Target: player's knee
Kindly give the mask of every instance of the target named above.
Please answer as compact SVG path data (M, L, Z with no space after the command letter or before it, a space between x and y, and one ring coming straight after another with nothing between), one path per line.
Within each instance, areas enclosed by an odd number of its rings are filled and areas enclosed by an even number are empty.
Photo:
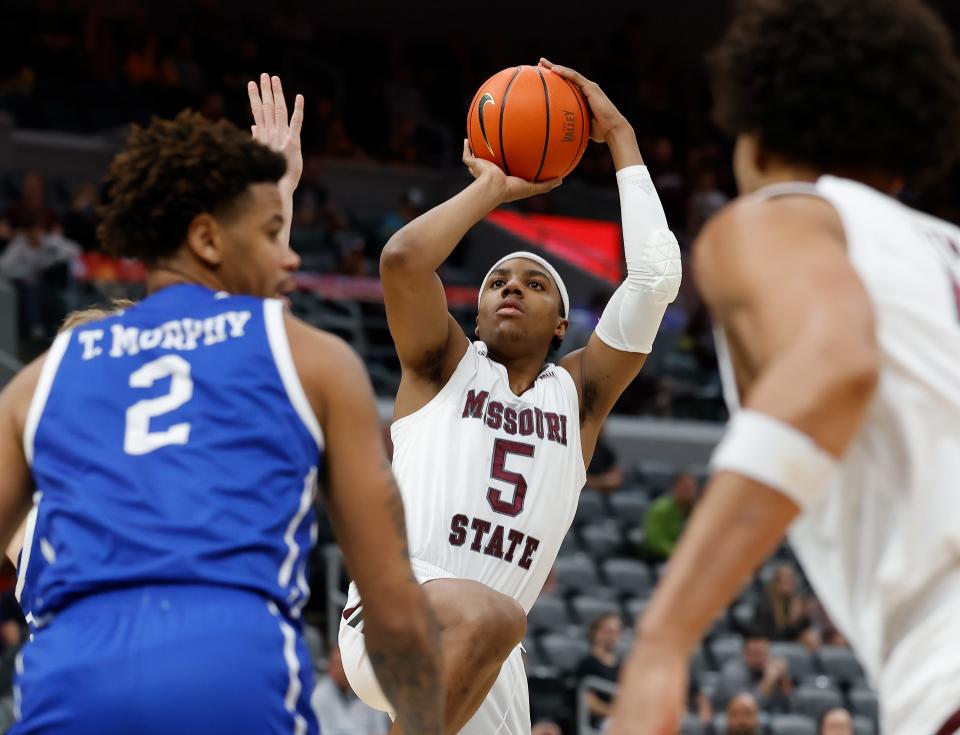
M522 641L527 629L527 619L523 608L513 599L491 590L484 598L481 603L473 606L469 614L469 625L491 653L502 660Z

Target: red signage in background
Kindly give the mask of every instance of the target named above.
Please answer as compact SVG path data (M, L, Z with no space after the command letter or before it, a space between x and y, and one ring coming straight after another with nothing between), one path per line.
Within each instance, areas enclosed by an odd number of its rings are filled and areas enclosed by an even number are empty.
M487 216L486 220L529 242L553 256L561 259L612 284L618 284L622 279L622 238L620 225L614 222L538 214L525 214L508 211L496 211Z

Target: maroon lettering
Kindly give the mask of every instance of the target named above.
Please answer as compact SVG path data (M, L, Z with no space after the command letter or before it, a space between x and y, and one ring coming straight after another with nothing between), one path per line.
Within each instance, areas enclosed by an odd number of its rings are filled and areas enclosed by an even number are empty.
M503 406L500 402L492 401L488 404L487 411L487 426L493 429L499 429L502 423L502 418Z
M474 518L471 527L476 533L473 541L470 547L473 551L480 551L483 536L490 531L492 524L489 522L478 518Z
M544 424L543 419L544 415L540 408L535 408L536 433L539 439L544 439Z
M522 556L518 562L518 566L528 571L532 562L532 558L534 551L539 547L539 540L531 537L527 535L524 551Z
M486 555L502 559L503 557L503 541L504 527L501 525L497 525L492 534L488 543L483 552Z
M509 562L513 562L514 552L517 546L524 538L524 534L514 529L510 529L507 535L508 540L511 542L509 548L504 557L505 561Z
M491 468L491 478L499 480L514 486L512 502L506 502L500 490L492 487L488 488L487 500L494 512L515 516L522 512L527 486L526 478L520 473L507 470L505 465L508 454L515 454L526 457L533 457L535 452L535 445L503 439L496 439L494 446Z
M566 415L560 415L561 425L561 437L560 442L563 446L567 446L567 419Z
M481 391L478 395L472 389L468 392L462 415L462 418L482 418L484 405L489 395L488 391Z
M559 443L561 438L560 435L560 419L558 415L554 413L549 412L546 414L547 432L547 440Z
M515 435L517 432L517 412L512 408L507 407L504 412L503 424L503 428L505 432L511 435Z
M450 544L454 546L462 546L466 539L466 528L470 519L465 515L461 514L457 514L453 516L451 523L451 532L449 538Z
M533 412L529 409L525 409L519 413L519 430L521 435L528 436L533 433Z

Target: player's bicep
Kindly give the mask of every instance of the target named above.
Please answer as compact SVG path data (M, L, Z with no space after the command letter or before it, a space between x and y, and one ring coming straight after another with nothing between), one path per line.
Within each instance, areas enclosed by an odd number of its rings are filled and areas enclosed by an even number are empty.
M0 475L0 543L5 549L9 547L30 508L33 484L32 477L25 455L22 440L25 411L33 392L40 363L38 362L23 371L0 392L0 468L4 468Z
M403 505L386 456L372 389L362 362L349 348L337 341L337 355L327 355L329 375L336 376L327 381L322 393L323 411L321 422L325 437L326 501L332 524L351 576L355 580L367 606L385 605L394 586L408 582L410 578Z
M385 252L381 259L381 274L388 325L401 363L405 369L428 376L438 371L442 373L451 365L455 366L469 343L459 325L449 312L444 288L437 274L432 272L425 274L408 271L392 260L392 256Z

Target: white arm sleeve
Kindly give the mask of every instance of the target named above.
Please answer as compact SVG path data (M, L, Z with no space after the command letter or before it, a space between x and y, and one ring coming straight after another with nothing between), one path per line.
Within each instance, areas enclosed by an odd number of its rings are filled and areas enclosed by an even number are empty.
M610 347L625 352L649 353L667 307L677 296L681 280L681 260L678 242L668 227L663 208L646 166L640 165L623 168L617 172L620 199L627 277L607 304L596 329L597 336Z

